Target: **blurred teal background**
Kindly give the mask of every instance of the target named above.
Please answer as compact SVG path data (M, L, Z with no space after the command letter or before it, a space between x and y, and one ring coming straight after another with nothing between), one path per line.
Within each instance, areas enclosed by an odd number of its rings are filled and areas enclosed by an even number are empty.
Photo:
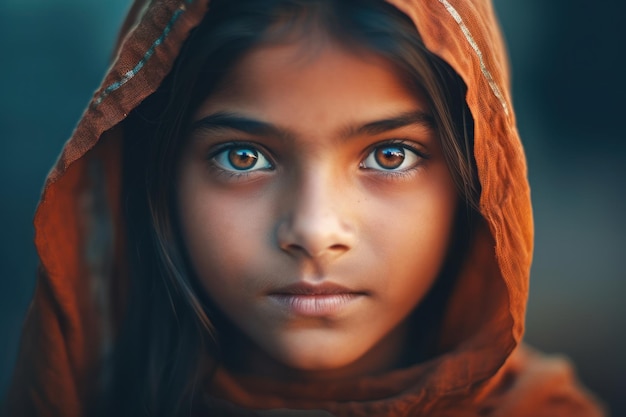
M626 256L626 85L624 75L626 49L623 18L626 4L615 1L555 0L494 0L509 47L513 72L513 89L519 128L527 152L536 223L536 245L528 313L527 341L545 351L566 353L576 363L581 380L611 407L614 416L626 416L626 274L624 264ZM44 178L105 72L117 30L130 3L126 0L90 1L68 0L1 0L0 11L0 215L0 395L6 391L16 353L21 323L33 290L37 259L32 242L32 218Z

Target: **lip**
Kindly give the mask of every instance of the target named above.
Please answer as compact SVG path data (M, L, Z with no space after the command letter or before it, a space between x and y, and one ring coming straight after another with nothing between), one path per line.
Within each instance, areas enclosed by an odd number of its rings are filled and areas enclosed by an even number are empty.
M305 282L299 282L271 291L268 295L270 299L293 315L312 317L320 317L336 315L367 294L364 292L356 291L340 285L328 282L317 284L312 284Z

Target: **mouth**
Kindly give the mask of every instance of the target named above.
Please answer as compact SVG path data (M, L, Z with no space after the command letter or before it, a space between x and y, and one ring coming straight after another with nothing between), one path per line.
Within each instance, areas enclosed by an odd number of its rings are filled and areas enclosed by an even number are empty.
M291 314L299 316L314 317L322 317L336 315L358 300L367 295L367 293L360 291L356 291L340 285L328 282L322 283L317 285L304 282L300 282L288 286L282 287L269 293L269 298Z

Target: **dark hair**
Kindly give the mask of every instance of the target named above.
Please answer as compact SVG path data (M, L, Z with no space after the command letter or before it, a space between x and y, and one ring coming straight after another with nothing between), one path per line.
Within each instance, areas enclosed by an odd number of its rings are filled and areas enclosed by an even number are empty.
M425 93L431 108L445 158L467 212L475 213L480 192L472 152L473 119L465 102L465 86L456 73L446 64L426 49L412 21L392 6L380 0L213 0L206 16L185 43L172 70L158 90L142 103L125 122L123 193L131 281L126 314L111 361L111 376L105 383L102 411L108 415L141 415L162 416L190 414L193 402L220 356L218 335L215 329L220 312L211 311L211 305L193 276L179 233L174 192L176 185L176 164L187 134L193 112L219 83L227 72L244 53L261 44L307 40L310 33L324 34L341 44L374 52L388 59L402 75L408 88ZM440 316L452 282L441 278L418 309L434 308ZM456 276L459 256L454 256L455 261L446 262L442 276ZM464 252L459 246L453 252Z

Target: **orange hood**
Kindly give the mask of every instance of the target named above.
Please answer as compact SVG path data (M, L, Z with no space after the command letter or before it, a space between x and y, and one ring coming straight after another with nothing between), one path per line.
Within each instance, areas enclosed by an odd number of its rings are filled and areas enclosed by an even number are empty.
M485 415L507 407L494 400L494 393L513 375L523 375L534 355L519 349L522 340L533 243L533 225L525 159L517 131L509 89L508 63L502 39L490 0L390 0L415 22L427 48L450 64L467 84L467 102L474 118L475 156L481 188L480 207L482 222L444 318L440 355L429 362L379 378L366 378L353 383L329 384L303 400L301 392L312 392L313 387L275 385L252 380L241 380L219 369L210 388L219 397L244 407L261 409L284 408L323 408L333 415L476 415L482 409ZM19 416L60 415L70 417L83 415L90 382L103 353L109 349L122 310L118 305L125 288L120 198L122 126L127 115L161 85L189 32L201 21L208 8L209 0L136 0L125 22L113 63L47 179L35 217L36 245L42 263L35 296L26 323L10 400ZM551 378L544 375L519 389L532 400L526 414L516 414L509 397L506 415L544 415L532 412L537 397L548 402L554 386L568 386L566 393L591 416L597 415L592 405L571 385L569 373L559 385L544 383L564 374L560 365Z

